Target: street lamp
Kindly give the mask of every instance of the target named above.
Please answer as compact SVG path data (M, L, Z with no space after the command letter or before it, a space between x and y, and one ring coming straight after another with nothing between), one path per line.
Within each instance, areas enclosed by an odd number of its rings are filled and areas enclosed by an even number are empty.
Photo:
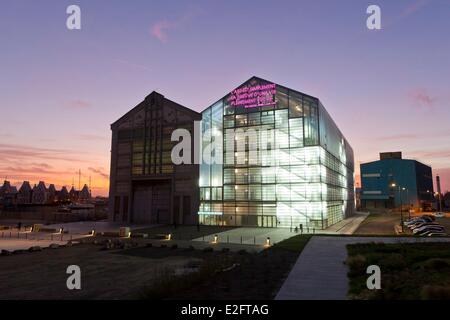
M402 204L403 206L402 199L402 195L401 191L407 189L405 188L400 188L396 183L392 183L391 186L392 187L394 188L397 187L399 195L400 195L400 213L401 213L400 217L400 221L402 233L404 232L403 215ZM394 202L395 204L395 199Z

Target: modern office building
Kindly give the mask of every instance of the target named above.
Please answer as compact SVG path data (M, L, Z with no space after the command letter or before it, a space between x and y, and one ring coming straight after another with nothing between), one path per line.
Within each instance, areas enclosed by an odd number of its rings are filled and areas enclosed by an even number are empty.
M301 224L305 227L320 229L326 228L342 220L354 212L354 161L353 150L318 98L314 97L256 77L253 77L202 112L203 155L210 156L215 160L200 164L200 207L198 211L200 223L210 225L275 227L295 227Z
M433 200L433 191L432 168L415 160L403 159L401 152L391 152L389 153L380 153L380 160L362 164L360 165L362 187L361 200L361 204L362 208L379 208L383 209L403 206L426 210L431 208Z
M197 223L199 191L198 187L199 171L198 165L192 164L174 165L171 160L171 149L176 142L171 141L172 132L178 128L183 128L192 133L194 125L194 120L201 120L200 114L168 99L157 92L153 92L142 102L111 125L112 137L109 203L109 220L133 223L166 223L193 224Z

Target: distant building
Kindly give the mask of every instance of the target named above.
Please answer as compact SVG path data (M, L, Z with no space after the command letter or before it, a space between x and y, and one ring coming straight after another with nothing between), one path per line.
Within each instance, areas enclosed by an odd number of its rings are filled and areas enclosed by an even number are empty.
M400 151L392 153L380 153L380 160L362 164L360 165L362 187L361 192L361 207L366 209L375 208L391 208L400 207L401 203L404 207L412 206L423 210L427 210L431 208L433 201L433 191L432 168L415 160L403 159Z
M17 203L20 204L30 204L32 200L32 188L29 182L30 181L24 181L22 185L19 190L17 197Z
M446 193L443 197L444 207L448 209L449 207L450 209L450 192L446 192Z
M89 189L87 185L85 184L81 191L79 192L78 197L78 201L81 202L85 202L91 199L91 194Z
M47 203L49 195L48 189L46 187L45 183L41 180L38 184L33 187L32 194L32 203L35 204L43 204Z
M66 187L64 185L58 193L57 196L59 201L68 201L69 199L69 193Z
M109 203L109 214L110 220L136 223L164 223L193 224L197 222L197 214L199 206L199 165L173 165L171 157L172 148L177 142L171 142L172 132L178 128L185 128L193 134L195 120L201 120L200 114L168 99L156 92L152 92L144 100L118 120L111 125L112 133L111 161Z
M0 187L0 203L6 206L10 206L15 204L16 203L17 195L18 192L16 187L11 185L9 181L5 180L3 184L4 185Z
M355 200L356 208L358 211L361 207L361 189L360 187L356 187L355 190Z
M73 185L69 192L69 200L72 201L77 201L78 199L78 194L79 192L75 190L74 186Z
M48 203L52 203L57 201L57 192L54 184L50 184L47 190L48 192L48 196L47 201Z

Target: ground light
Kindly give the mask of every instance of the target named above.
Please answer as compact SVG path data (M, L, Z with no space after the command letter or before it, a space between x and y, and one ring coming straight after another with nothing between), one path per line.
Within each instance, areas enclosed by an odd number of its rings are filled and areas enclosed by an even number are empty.
M172 238L172 234L168 234L166 238L166 240L170 241Z

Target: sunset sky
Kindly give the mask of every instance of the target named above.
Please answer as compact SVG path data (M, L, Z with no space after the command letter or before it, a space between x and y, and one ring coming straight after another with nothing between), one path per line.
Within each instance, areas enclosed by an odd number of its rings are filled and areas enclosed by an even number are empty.
M36 183L41 179L59 186L78 184L77 170L82 170L82 183L87 183L91 175L94 195L106 195L108 191L110 136L110 125L154 90L192 109L200 111L252 76L258 76L320 98L354 149L357 175L359 171L359 163L378 159L378 153L385 151L402 151L405 158L416 159L433 167L433 174L440 174L444 191L450 188L450 0L425 0L367 1L361 0L261 1L239 0L215 1L158 1L144 0L122 1L116 0L74 1L52 0L39 1L1 0L0 5L0 177L18 185L24 180ZM366 8L371 4L380 5L382 12L382 30L372 32L366 28ZM66 7L74 3L81 7L82 30L66 29Z

